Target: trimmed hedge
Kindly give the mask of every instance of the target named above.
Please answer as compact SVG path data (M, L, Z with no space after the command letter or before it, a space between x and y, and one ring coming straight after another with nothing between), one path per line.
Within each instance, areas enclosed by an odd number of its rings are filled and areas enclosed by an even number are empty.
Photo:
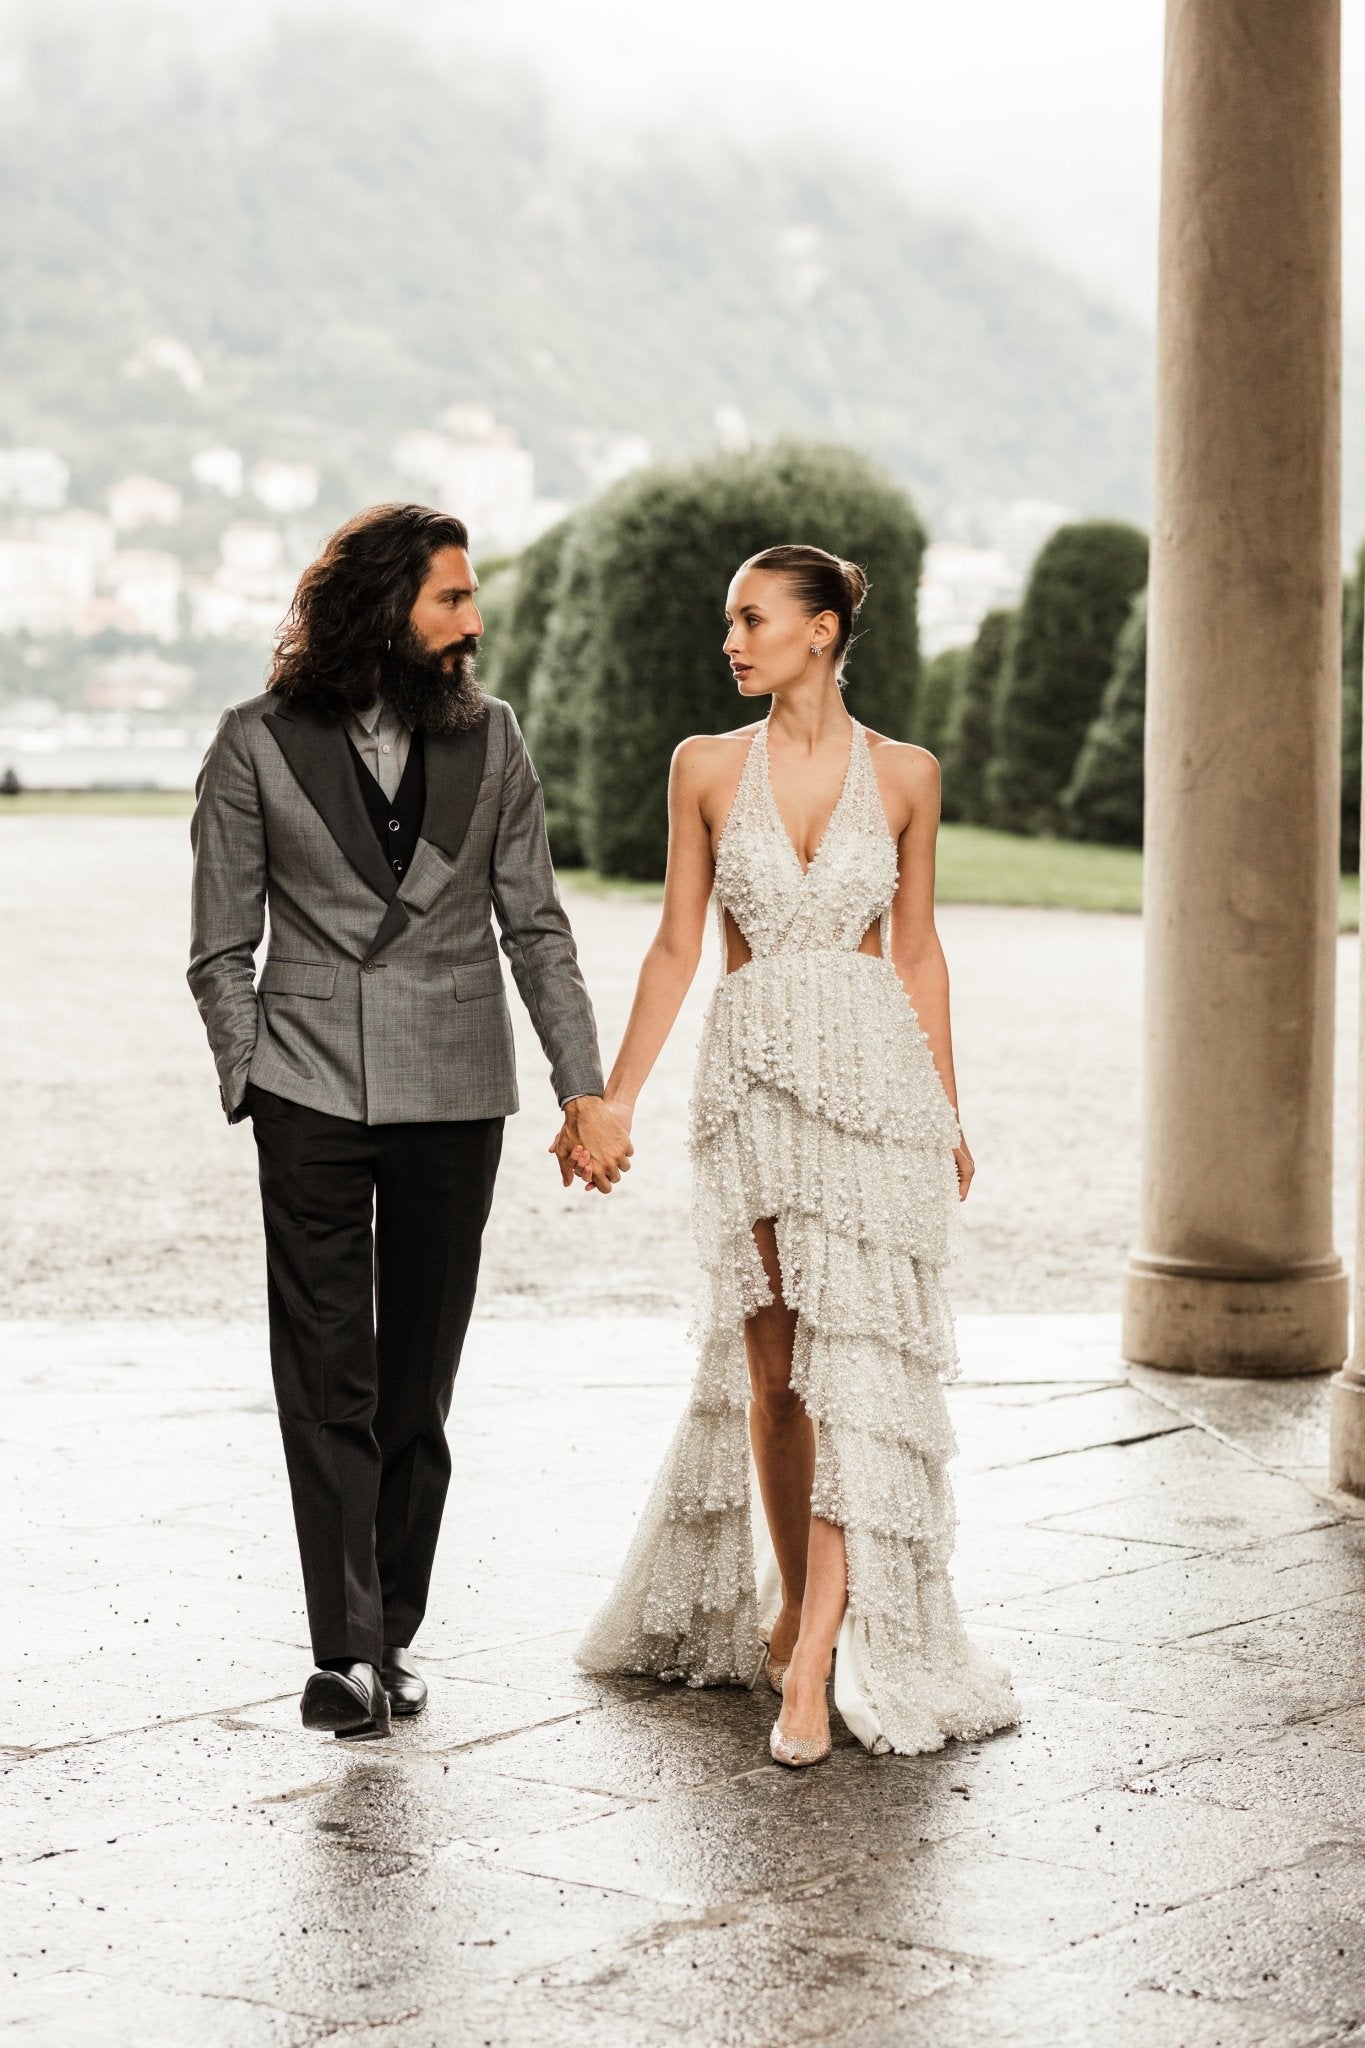
M1095 717L1112 670L1115 644L1133 599L1147 581L1148 542L1138 529L1120 522L1095 520L1069 524L1053 534L1036 558L1012 634L997 707L993 756L986 778L990 822L1003 829L1026 833L1053 829L1058 822L1059 801L1072 776L1086 733Z
M996 609L986 614L966 655L943 756L943 814L946 819L979 824L987 817L985 781L992 750L997 697L1008 649L1008 638L1015 615L1011 609Z
M572 521L564 518L525 549L513 564L493 577L478 599L485 616L487 654L481 663L486 692L508 701L523 724L527 717L533 673L539 661L557 589Z
M583 859L604 874L656 880L664 871L667 842L666 781L673 749L688 734L732 729L767 714L768 700L740 698L723 655L725 594L734 571L746 557L777 541L809 541L862 564L872 583L847 669L849 707L862 722L902 739L911 729L918 676L917 597L924 533L909 498L862 457L843 448L780 442L750 454L712 456L685 466L652 468L627 478L575 518L544 648L532 682L529 743L544 783L557 859Z
M1113 674L1104 692L1101 707L1086 736L1073 775L1061 803L1063 827L1070 837L1089 841L1140 847L1143 839L1144 756L1147 632L1147 596L1145 590L1136 598L1116 644Z
M958 647L944 650L924 664L911 735L915 743L941 759L955 713L968 650Z
M1341 862L1343 871L1355 871L1360 861L1362 710L1362 661L1365 656L1365 543L1361 544L1353 571L1344 584L1342 656L1342 761Z

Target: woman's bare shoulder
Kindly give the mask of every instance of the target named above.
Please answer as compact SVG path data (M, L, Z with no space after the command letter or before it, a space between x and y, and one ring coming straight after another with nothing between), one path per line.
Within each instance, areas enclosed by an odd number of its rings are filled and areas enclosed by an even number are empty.
M683 740L676 747L673 758L676 771L699 783L705 783L738 770L748 746L759 727L759 721L726 733L694 735Z
M898 741L868 729L867 736L879 777L913 794L937 788L940 777L940 769L937 757L927 749L910 742Z

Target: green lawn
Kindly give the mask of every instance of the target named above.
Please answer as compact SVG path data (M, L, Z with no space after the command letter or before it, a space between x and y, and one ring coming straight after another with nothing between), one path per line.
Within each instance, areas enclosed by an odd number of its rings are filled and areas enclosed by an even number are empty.
M937 900L944 903L969 903L1136 913L1141 909L1141 855L1135 850L1048 839L1027 839L972 826L944 825L939 836ZM187 792L114 791L102 792L29 792L0 800L0 817L45 814L96 816L187 816L193 800ZM660 884L603 878L588 869L562 869L563 883L581 890L659 900ZM1340 890L1340 929L1358 930L1359 878L1343 875Z
M973 826L949 824L940 828L936 896L943 903L977 903L1131 912L1141 910L1141 855L1137 850L1048 839L1030 839Z
M9 816L63 814L86 816L188 816L194 804L191 792L124 789L106 791L25 791L13 796L0 796L0 819Z

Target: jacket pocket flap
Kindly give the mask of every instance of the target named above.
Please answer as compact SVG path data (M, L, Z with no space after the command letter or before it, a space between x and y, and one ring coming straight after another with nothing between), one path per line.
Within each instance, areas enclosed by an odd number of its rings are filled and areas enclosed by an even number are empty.
M403 903L410 909L422 913L428 910L447 885L453 872L453 865L429 842L419 842L419 848L400 893Z
M494 958L456 966L453 970L456 998L461 1001L500 993L503 986L500 962Z
M262 970L258 986L260 993L285 994L317 998L329 998L333 996L338 965L324 962L313 963L284 960L267 960Z

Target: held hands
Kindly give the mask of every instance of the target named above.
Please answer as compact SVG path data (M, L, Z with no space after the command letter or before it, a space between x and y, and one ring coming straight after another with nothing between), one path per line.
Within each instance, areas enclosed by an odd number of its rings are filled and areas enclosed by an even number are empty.
M595 1096L579 1096L565 1105L563 1127L548 1149L557 1157L563 1186L567 1188L576 1176L588 1187L607 1194L623 1173L629 1171L633 1148L630 1138L631 1111L629 1105Z

